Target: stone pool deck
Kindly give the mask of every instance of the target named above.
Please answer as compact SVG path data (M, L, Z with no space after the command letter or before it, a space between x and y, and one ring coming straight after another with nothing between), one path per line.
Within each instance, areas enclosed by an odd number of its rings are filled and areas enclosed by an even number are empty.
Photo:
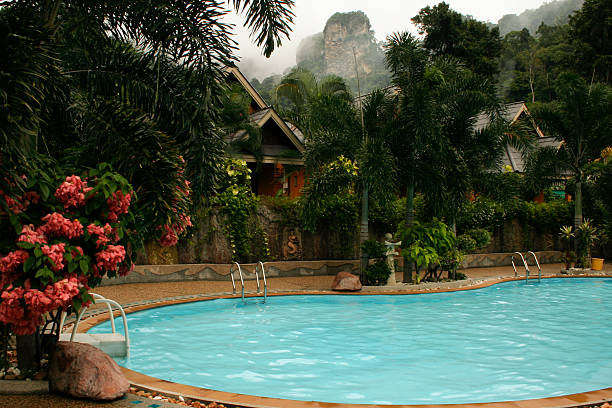
M227 281L189 281L185 282L137 283L100 287L95 289L96 293L115 300L125 306L129 312L152 307L220 296L231 297L231 283ZM323 408L349 407L352 405L269 399L207 390L168 382L123 369L130 382L145 390L157 391L164 390L168 396L181 395L188 399L196 398L202 401L218 401L228 406L261 407ZM0 408L9 407L47 407L54 408L65 407L70 408L93 407L121 408L128 407L173 408L181 405L158 400L153 400L130 394L124 399L113 402L99 403L74 399L53 395L3 395L2 389L8 386L8 381L0 381ZM467 289L487 286L494 283L514 278L513 267L468 268L462 271L469 278L463 281L427 283L416 285L401 284L387 287L365 287L361 293L367 294L376 293L417 293ZM484 404L420 405L420 407L441 408L464 407L492 408L579 407L596 407L606 401L612 400L612 388L568 396L543 399ZM334 277L330 275L315 276L281 277L268 279L268 293L272 295L296 293L327 293ZM547 264L542 266L543 277L559 275L561 264ZM590 275L612 276L612 265L605 263L603 271L590 273ZM103 315L90 318L82 325L83 330L104 319ZM245 281L248 292L255 289L255 281ZM374 405L354 405L353 407L365 408ZM396 279L401 282L402 275L398 272Z

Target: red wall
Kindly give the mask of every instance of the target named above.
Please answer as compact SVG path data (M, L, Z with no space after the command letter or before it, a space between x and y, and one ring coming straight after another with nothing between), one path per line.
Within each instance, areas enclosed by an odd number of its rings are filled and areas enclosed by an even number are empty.
M286 188L283 188L283 184L284 168L282 164L263 164L258 173L258 195L276 196L279 190L284 190L283 195L293 198L300 196L304 185L304 170L302 169L295 171L288 175L285 180Z

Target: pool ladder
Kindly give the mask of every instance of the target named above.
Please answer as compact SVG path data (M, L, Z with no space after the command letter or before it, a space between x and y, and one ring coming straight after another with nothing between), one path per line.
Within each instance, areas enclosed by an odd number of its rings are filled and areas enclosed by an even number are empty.
M538 268L538 281L541 281L541 268L536 255L533 251L527 251L527 257L525 257L519 252L514 252L511 259L512 265L514 272L516 278L518 275L514 259L514 254L518 254L522 261L525 268L526 273L525 280L527 281L529 278L530 272L528 263L526 259L528 259L529 255L532 255Z
M66 312L62 312L59 328L60 334L59 340L64 341L87 343L103 351L111 357L128 357L130 345L127 321L125 312L121 305L117 302L95 293L90 292L90 295L94 298L95 304L105 304L110 317L111 333L90 334L88 333L77 333L78 326L88 308L84 306L77 315L73 325L71 333L61 333L67 317ZM124 335L117 333L115 325L113 306L116 307L122 317L124 329Z
M234 275L234 273L237 269L241 284L241 296L244 303L245 301L245 288L243 274L241 266L238 262L234 262L234 264L230 268L230 275L232 283L233 290L233 294L237 293L236 289L236 285ZM263 282L263 301L265 304L267 297L267 284L266 280L264 264L260 260L255 266L254 272L256 279L257 287L257 291L252 293L261 294L261 289L259 277L257 270L259 265L261 269L262 278ZM233 268L235 264L236 268Z

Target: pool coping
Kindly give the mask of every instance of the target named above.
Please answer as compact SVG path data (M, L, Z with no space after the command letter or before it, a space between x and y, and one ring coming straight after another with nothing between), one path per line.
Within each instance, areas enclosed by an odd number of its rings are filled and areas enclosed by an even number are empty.
M125 376L133 387L144 390L176 397L181 396L195 401L220 403L230 407L267 408L329 408L352 407L356 408L377 407L414 408L522 408L567 408L601 404L612 399L612 387L580 393L537 399L483 403L459 404L404 404L388 405L336 403L294 400L256 396L220 391L176 383L149 376L120 366ZM369 290L365 292L341 292L326 290L277 291L268 293L269 297L300 295L348 295L352 296L373 295L409 295L450 292L479 289L506 282L525 280L525 278L511 277L496 278L475 280L473 285L450 288L439 287L416 290ZM240 294L226 293L192 295L141 302L132 305L128 304L124 309L126 314L148 309L198 301L232 298L240 298ZM102 312L82 320L78 332L86 332L92 327L109 319L108 313ZM557 274L542 276L542 279L559 278L612 278L612 273L600 274L562 275ZM244 297L261 297L254 293ZM536 276L528 279L538 279Z

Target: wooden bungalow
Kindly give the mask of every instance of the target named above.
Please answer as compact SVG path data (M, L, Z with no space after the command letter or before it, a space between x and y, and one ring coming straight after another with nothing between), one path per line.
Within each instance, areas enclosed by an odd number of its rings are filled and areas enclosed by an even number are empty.
M509 103L505 105L504 118L512 125L516 124L521 121L526 121L528 128L532 131L536 141L536 148L552 147L559 148L560 142L554 137L546 137L532 118L525 103L519 102ZM526 164L522 153L514 147L508 144L504 149L504 154L502 160L501 169L522 174L524 173ZM476 118L474 127L476 130L481 129L489 124L489 117L484 113L480 113ZM565 186L563 180L559 180L559 184L554 187L557 194L565 196ZM543 196L539 198L543 200Z
M261 129L261 150L257 156L251 152L241 150L236 152L235 156L244 160L252 171L252 189L255 194L273 196L280 194L294 198L300 195L304 184L304 135L296 126L282 119L272 106L268 106L263 99L237 67L227 67L226 72L228 81L235 81L241 84L251 99L249 107L249 119L251 123ZM229 143L245 140L249 137L247 130L240 130L227 136L225 140Z

